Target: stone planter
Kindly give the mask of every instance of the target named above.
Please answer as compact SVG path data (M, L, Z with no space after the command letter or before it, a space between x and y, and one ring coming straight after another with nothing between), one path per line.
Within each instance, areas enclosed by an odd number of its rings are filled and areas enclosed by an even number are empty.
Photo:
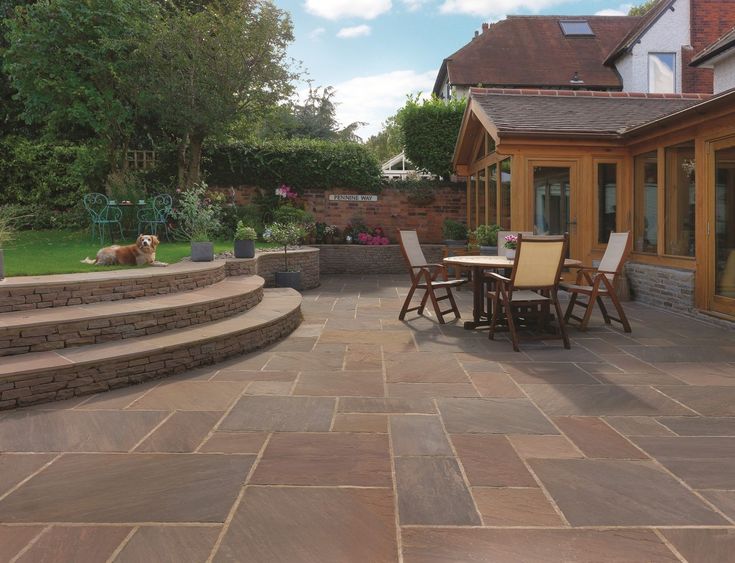
M236 258L253 258L255 254L255 240L234 240L234 254Z
M4 266L4 256L3 249L0 249L0 280L4 279L5 275Z
M498 254L498 247L496 246L482 246L481 244L480 249L480 253L481 255L490 256L497 256Z
M214 260L214 246L212 242L191 242L191 260L194 262L209 262Z
M301 276L301 272L275 272L275 286L281 288L290 288L301 291L302 287Z
M444 239L444 241L443 241L446 246L450 246L459 247L467 246L467 240L466 240L465 240Z

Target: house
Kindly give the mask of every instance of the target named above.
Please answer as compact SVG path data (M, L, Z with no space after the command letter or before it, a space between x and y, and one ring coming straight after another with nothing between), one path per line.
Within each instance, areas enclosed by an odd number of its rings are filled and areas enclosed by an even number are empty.
M383 178L390 180L403 180L411 178L434 179L437 177L423 170L418 170L405 156L404 152L401 153L393 157L381 165L381 174Z
M434 86L434 93L444 98L467 96L469 88L480 85L486 87L667 93L688 92L713 93L712 72L709 68L688 66L693 57L735 25L735 2L723 0L661 0L643 16L510 16L494 24L483 24L481 33L461 49L443 61Z
M693 58L691 62L691 66L702 68L706 68L713 69L714 75L714 81L713 85L714 93L719 93L735 87L735 27L719 39L704 49Z

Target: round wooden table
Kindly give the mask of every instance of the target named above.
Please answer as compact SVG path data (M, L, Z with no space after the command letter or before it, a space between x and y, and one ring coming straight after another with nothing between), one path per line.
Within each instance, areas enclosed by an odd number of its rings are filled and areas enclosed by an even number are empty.
M515 262L503 256L494 256L472 255L470 256L457 256L444 258L443 263L448 266L458 266L470 268L473 284L473 321L467 321L463 324L465 329L474 329L480 326L489 326L490 320L489 312L485 311L485 294L482 271L488 269L513 269ZM582 262L575 259L565 259L564 268L581 266Z

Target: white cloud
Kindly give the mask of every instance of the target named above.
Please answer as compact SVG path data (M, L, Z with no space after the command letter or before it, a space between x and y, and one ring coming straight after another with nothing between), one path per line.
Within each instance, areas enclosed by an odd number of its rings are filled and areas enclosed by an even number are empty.
M595 13L594 15L599 16L622 16L626 15L627 12L622 12L621 10L613 9L604 9Z
M533 13L537 13L544 9L563 4L572 2L574 0L445 0L440 7L440 12L444 14L464 14L483 17L491 17L496 18L511 14L517 13L523 10L529 11Z
M422 6L428 2L428 0L401 0L402 2L410 12L415 12L422 8Z
M390 10L392 6L392 0L305 0L304 7L310 13L331 20L354 17L366 19L373 19Z
M320 38L326 31L327 30L323 27L319 27L314 29L308 34L309 39L314 40L316 40Z
M368 123L356 132L364 139L380 131L382 122L393 114L405 104L407 94L423 93L425 95L430 95L438 71L417 72L410 70L400 70L377 75L357 77L335 85L335 98L337 119L344 126L356 121Z
M353 38L366 36L370 35L371 31L371 27L367 25L361 25L357 26L351 27L346 27L339 30L336 37L343 38Z

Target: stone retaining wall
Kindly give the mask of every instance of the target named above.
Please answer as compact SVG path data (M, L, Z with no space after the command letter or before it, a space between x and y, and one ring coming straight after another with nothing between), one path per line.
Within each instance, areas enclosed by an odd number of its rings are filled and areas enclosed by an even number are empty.
M320 269L322 274L407 274L408 270L399 245L372 246L351 244L352 245L317 245L320 251ZM429 263L441 263L443 255L443 245L422 245L422 249L426 258Z
M628 262L625 268L634 300L665 309L677 312L691 314L694 308L695 271L685 270L632 262Z
M297 270L301 272L302 287L304 290L318 287L320 282L320 252L319 248L306 247L299 249L288 250L288 266L290 270ZM265 279L266 287L275 287L275 272L284 270L284 252L260 252L257 256L256 274Z

